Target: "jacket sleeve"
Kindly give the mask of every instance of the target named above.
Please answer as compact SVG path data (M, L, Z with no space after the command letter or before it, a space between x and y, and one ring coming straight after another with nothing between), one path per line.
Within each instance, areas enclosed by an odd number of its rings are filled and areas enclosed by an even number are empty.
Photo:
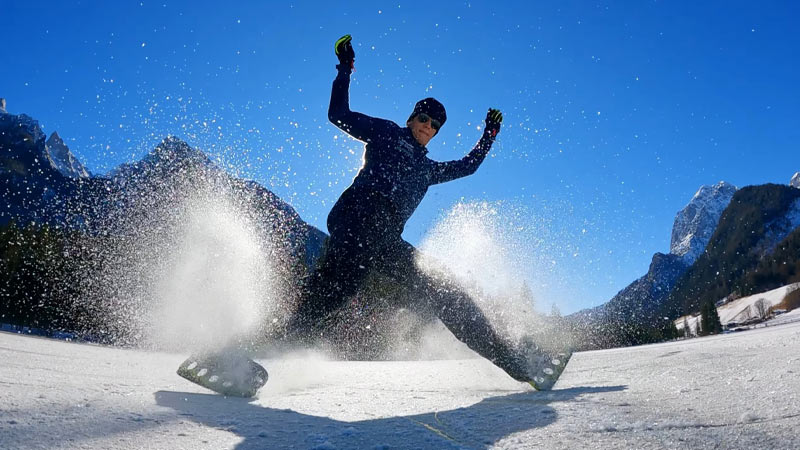
M338 73L333 83L328 113L329 120L336 126L348 134L361 141L370 142L377 140L393 122L387 120L371 117L361 113L351 111L349 105L349 91L351 68L341 64L336 66Z
M442 183L473 174L481 164L487 155L494 141L494 137L484 134L472 150L463 159L446 162L435 162L432 184Z

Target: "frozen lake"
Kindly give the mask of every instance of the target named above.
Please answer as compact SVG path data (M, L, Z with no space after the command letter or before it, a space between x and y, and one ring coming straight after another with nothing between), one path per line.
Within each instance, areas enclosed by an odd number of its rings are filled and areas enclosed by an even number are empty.
M270 371L270 382L252 401L218 396L173 374L186 355L155 353L64 342L0 332L0 449L95 449L298 448L321 449L426 448L800 448L800 322L751 331L663 344L576 354L553 392L541 393L515 381L482 359L423 361L365 362L330 361L311 356L259 361Z

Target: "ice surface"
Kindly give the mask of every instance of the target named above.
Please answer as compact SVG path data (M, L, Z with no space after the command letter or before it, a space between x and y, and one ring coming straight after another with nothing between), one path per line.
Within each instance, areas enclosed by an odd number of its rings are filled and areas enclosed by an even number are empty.
M159 448L255 449L260 448L671 448L800 448L800 368L800 322L734 334L654 345L576 354L552 392L536 393L482 359L424 361L346 362L295 356L274 360L259 360L270 372L271 380L254 401L215 395L173 374L186 355L109 348L0 333L0 448L77 448L102 449Z

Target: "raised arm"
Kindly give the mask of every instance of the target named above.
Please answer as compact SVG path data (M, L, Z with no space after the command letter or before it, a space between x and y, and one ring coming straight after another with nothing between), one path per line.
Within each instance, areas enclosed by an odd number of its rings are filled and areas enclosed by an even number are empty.
M340 63L337 67L338 73L333 83L328 113L329 120L340 129L359 140L368 142L376 139L381 131L385 129L388 121L371 117L361 113L351 111L349 105L349 97L350 75L352 71L354 62L354 52L352 48L350 35L346 35L336 41L335 50Z
M502 114L499 110L493 109L489 109L486 120L486 124L483 135L473 149L462 159L453 161L436 163L433 181L434 184L442 183L473 174L481 164L490 150L502 123Z

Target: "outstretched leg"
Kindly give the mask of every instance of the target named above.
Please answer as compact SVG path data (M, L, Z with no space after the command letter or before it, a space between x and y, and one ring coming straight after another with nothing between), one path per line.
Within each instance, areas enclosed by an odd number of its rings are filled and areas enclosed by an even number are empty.
M418 306L432 311L454 335L471 349L501 368L514 378L521 381L530 381L525 359L512 342L498 333L469 294L453 281L430 275L420 270L416 264L417 250L407 242L401 240L390 247L381 261L381 272L407 287Z

